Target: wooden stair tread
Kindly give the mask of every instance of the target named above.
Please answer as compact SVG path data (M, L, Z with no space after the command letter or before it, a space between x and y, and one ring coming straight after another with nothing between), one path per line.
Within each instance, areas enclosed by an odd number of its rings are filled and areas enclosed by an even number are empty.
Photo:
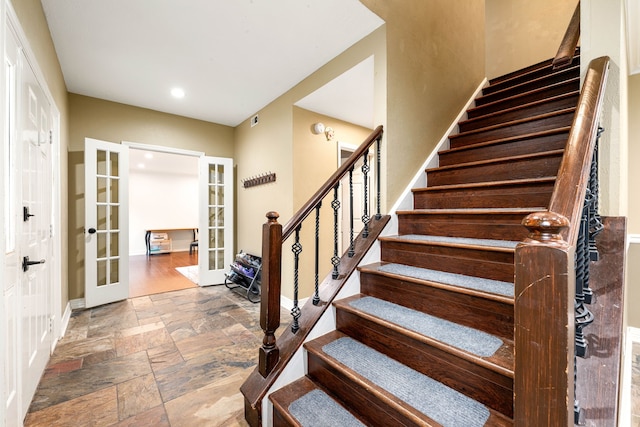
M543 136L569 132L571 128L568 126L566 127L561 127L553 129L530 133L502 138L462 146L439 151L439 154L444 154L469 150L500 144L507 142L522 140L539 136Z
M323 351L322 347L342 338L349 338L349 336L338 331L333 331L313 340L305 343L304 346L310 355L320 360L334 372L339 372L341 378L361 390L365 390L377 400L382 402L394 411L400 414L410 422L416 425L439 427L441 425L407 403L382 388L367 378L350 369ZM511 420L498 412L486 407L490 414L489 418L484 426L512 426L513 424Z
M494 85L511 80L522 77L524 77L532 72L535 72L541 69L547 68L552 71L553 67L553 58L551 59L544 60L537 63L509 73L499 76L493 78L489 80L489 85ZM580 47L577 47L576 52L573 58L573 62L579 63L580 55Z
M572 107L573 108L567 108L548 113L541 114L521 119L514 120L485 127L455 134L450 136L450 139L460 138L465 136L477 134L491 130L493 130L510 127L519 124L542 120L553 117L575 112L576 108Z
M358 270L363 274L371 274L411 282L417 284L443 289L451 292L469 295L479 298L490 300L506 304L513 305L514 301L513 297L509 297L495 293L487 292L481 290L468 288L440 282L428 280L410 276L406 276L385 271L380 271L379 267L389 264L385 262L378 262L358 267Z
M437 246L468 249L492 251L494 252L515 253L515 242L508 242L510 243L514 243L513 247L503 246L498 244L492 245L487 242L483 243L480 241L487 240L495 240L493 239L483 239L463 238L443 236L423 236L433 238L442 237L446 237L446 239L422 239L410 238L407 236L397 235L399 236L388 236L380 237L379 240L383 242L398 242L429 246ZM467 241L469 242L463 242L463 240Z
M533 101L513 107L507 108L471 118L465 120L461 120L458 125L463 125L481 121L488 118L502 115L506 113L514 112L535 106L542 105L546 104L546 103L576 96L579 96L580 91L573 91L540 100Z
M310 392L317 390L325 394L338 405L357 419L357 415L352 413L346 408L325 389L322 386L312 381L309 377L305 376L270 394L269 398L273 405L279 417L282 417L285 422L292 426L297 426L304 427L289 411L290 405ZM324 420L331 422L336 420Z
M563 75L579 73L580 69L579 63L573 63L566 67L555 69L552 67L544 67L541 69L533 70L526 74L498 82L491 83L483 89L483 94L493 94L505 89L517 88L519 86L539 82L563 74Z
M546 151L533 153L514 156L497 158L492 159L462 163L426 169L426 173L432 172L467 168L476 166L497 164L502 163L526 159L533 159L543 157L562 155L565 150L554 150L550 151Z
M486 357L480 356L432 337L410 329L372 314L364 312L350 305L351 302L359 300L366 297L367 295L359 294L334 302L336 309L346 311L368 319L384 327L415 340L440 349L446 352L495 372L506 377L513 378L513 341L501 339L503 344L492 356Z
M491 181L463 184L444 185L420 188L412 189L413 193L448 190L453 189L468 189L482 187L514 186L518 185L536 183L547 183L554 182L556 178L555 176L551 177L547 177L532 179L505 180L503 181Z
M422 209L404 210L396 211L396 214L401 215L413 215L436 214L449 214L454 215L458 214L471 215L482 215L493 214L497 215L506 214L526 214L541 211L546 211L547 207L536 207L532 208L469 208L447 209L446 208L440 209L435 208L431 209Z
M570 75L576 71L580 72L579 71L580 67L579 65L575 65L570 67L561 69L555 72L530 80L525 81L514 85L508 86L502 89L479 96L476 100L482 100L488 98L493 98L498 97L509 91L517 90L524 87L541 82L560 75ZM563 81L571 78L563 79Z
M467 112L470 113L484 109L487 109L501 103L504 103L516 101L520 98L527 98L528 95L545 92L555 87L559 87L568 83L575 83L579 85L580 80L578 76L578 78L569 79L565 81L555 83L529 91L498 99L497 100L477 105L468 109ZM478 99L483 98L482 97L476 98Z

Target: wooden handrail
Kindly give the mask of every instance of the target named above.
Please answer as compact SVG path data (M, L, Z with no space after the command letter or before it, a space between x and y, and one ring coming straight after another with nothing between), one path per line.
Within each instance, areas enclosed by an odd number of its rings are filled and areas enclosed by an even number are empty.
M551 426L569 426L574 424L574 410L575 326L574 303L576 295L575 251L590 173L609 64L608 56L591 60L583 85L576 112L552 195L548 211L529 214L522 223L530 230L529 238L517 245L515 256L515 290L514 313L515 326L514 425Z
M282 236L283 241L287 239L295 229L313 210L317 205L340 181L362 156L371 146L375 141L382 137L383 131L383 126L381 125L376 128L358 148L351 155L317 191L296 213L284 226Z
M591 60L586 74L578 104L562 161L560 165L549 207L549 211L566 217L569 221L569 227L562 233L565 240L571 245L575 245L578 233L578 227L589 176L588 172L591 166L591 161L598 129L599 112L602 106L610 61L609 57L605 56Z
M575 9L568 27L563 38L556 55L552 63L553 65L553 70L558 69L568 65L572 62L580 36L580 2L578 2Z
M330 306L333 300L353 273L360 262L376 240L391 217L376 214L371 224L366 226L353 243L353 253L337 259L340 264L340 274L329 273L319 288L319 299L315 302L310 298L300 312L297 306L297 299L294 304L299 316L298 329L294 331L290 328L285 329L276 342L276 331L280 325L281 297L281 282L282 244L320 204L325 197L339 185L340 181L368 151L374 142L381 142L384 127L378 126L366 139L284 226L278 223L278 215L275 211L267 213L268 220L263 226L262 258L263 262L260 324L264 332L263 342L259 352L258 365L241 387L245 400L245 418L251 426L257 426L261 424L262 401L296 352L302 345L315 325ZM376 172L380 174L380 144L376 147L378 163ZM337 272L336 264L333 272ZM378 174L378 188L380 183Z

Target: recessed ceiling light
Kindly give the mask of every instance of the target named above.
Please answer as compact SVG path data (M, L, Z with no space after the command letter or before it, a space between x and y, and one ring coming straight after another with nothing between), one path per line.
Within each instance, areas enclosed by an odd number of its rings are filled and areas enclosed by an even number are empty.
M145 165L142 163L138 163L138 168L143 169L145 168Z
M149 152L145 153L144 157L148 159L152 159L153 158L153 154Z
M179 88L176 87L171 90L171 95L176 98L183 98L185 95L185 93L183 89Z

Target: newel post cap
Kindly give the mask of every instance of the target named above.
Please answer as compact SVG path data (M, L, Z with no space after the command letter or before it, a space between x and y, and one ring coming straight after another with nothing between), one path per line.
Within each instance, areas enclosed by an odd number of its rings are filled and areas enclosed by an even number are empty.
M529 238L535 240L542 242L558 241L562 241L563 239L560 233L563 229L569 227L569 222L567 218L554 212L545 211L543 212L538 212L527 215L522 221L522 225L526 227L529 231Z
M266 218L267 218L269 223L272 223L277 222L278 217L279 219L279 215L277 212L273 211L270 211L266 213Z

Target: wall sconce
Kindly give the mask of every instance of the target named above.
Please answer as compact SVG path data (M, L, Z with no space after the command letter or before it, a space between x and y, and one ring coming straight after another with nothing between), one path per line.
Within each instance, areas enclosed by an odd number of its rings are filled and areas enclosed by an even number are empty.
M334 138L334 131L331 127L327 127L326 129L325 127L325 135L328 142Z
M326 129L324 124L320 122L317 122L311 126L311 131L314 135L318 135L324 133L327 140L328 141L332 140L333 139L335 134L333 129L330 127L326 127Z

